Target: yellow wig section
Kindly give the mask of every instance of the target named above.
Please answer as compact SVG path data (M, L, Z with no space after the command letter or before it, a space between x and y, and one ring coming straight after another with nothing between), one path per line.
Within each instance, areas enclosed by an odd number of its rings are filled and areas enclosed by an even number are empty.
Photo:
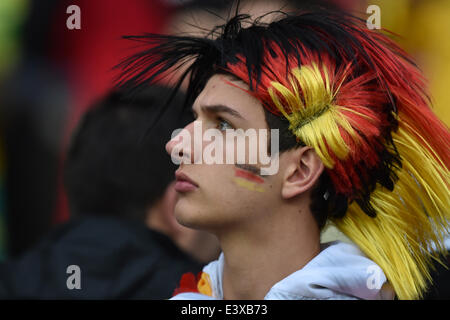
M289 79L289 88L278 82L272 81L268 91L274 103L286 119L288 119L290 124L289 129L302 141L306 144L314 148L316 152L326 167L330 169L334 167L334 161L328 151L325 141L337 157L342 160L346 159L350 151L340 133L339 126L352 136L356 136L354 129L339 111L340 106L333 104L336 90L331 86L328 72L326 68L319 68L317 64L313 63L312 64L293 69ZM356 143L359 141L354 139Z
M396 172L399 178L392 193L379 185L371 195L371 202L378 215L374 218L368 217L359 207L356 203L352 203L344 217L332 220L340 230L360 247L366 255L381 267L394 289L399 299L417 299L421 297L428 284L430 277L429 270L434 259L440 262L439 255L445 253L444 242L444 237L448 230L450 218L450 193L449 189L450 173L440 162L439 158L424 147L424 140L410 127L399 119L399 130L393 133L394 142L402 158L402 168Z

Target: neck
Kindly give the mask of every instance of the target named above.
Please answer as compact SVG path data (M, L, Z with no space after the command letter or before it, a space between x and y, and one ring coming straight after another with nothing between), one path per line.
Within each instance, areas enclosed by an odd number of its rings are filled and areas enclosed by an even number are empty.
M264 219L228 232L224 231L218 235L225 258L223 278L223 289L224 299L250 299L254 300L263 299L273 285L304 266L320 252L320 237L318 228L308 208L299 210L298 206L287 205Z

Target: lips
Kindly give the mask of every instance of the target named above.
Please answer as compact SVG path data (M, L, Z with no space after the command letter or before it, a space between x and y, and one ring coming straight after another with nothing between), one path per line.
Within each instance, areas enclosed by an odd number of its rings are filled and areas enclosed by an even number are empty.
M175 186L174 187L177 192L183 193L187 192L192 191L198 188L198 184L196 183L185 174L181 172L177 171L175 174L176 180Z

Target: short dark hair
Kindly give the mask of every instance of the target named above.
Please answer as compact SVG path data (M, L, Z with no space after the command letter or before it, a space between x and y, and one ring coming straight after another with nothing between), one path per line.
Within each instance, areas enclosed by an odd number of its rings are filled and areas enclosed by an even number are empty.
M163 194L170 182L174 180L175 167L165 149L165 144L171 137L172 131L183 126L192 121L191 112L182 108L184 98L179 94L168 100L174 90L158 85L154 85L132 95L119 91L114 91L97 103L86 113L73 136L65 163L64 174L64 181L69 200L70 209L73 214L88 214L117 216L144 220L147 209ZM158 119L157 123L152 126L154 119Z

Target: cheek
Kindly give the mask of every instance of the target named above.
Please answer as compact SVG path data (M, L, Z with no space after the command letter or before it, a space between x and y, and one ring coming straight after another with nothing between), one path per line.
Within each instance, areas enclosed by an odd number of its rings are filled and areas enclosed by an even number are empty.
M232 178L234 185L237 189L238 190L244 190L248 191L262 194L266 192L266 189L263 184L255 183L254 181L243 178L240 176L236 176Z
M226 208L233 217L235 221L239 221L243 223L250 222L263 216L268 212L272 212L277 202L272 192L273 188L269 181L265 181L264 183L260 183L238 176L233 175L231 179L233 191L233 204Z
M276 206L279 202L281 198L280 184L278 183L277 176L261 176L252 172L260 172L254 168L248 168L250 166L243 165L242 168L246 168L249 170L245 170L237 167L233 169L233 174L230 178L232 183L235 194L235 199L239 199L240 205L253 212L267 211Z
M204 191L203 197L206 210L210 210L215 214L222 217L232 217L237 218L245 214L244 211L255 211L262 207L265 200L269 195L271 189L269 184L264 179L251 174L244 170L238 169L233 165L218 165L209 177L210 181L210 188Z
M261 193L265 193L267 191L267 187L265 179L258 174L259 168L254 166L248 165L242 165L236 164L234 170L234 176L232 180L236 186L246 189L250 191Z
M246 170L239 169L232 165L193 165L199 170L195 172L202 172L202 177L198 181L201 187L198 191L187 196L179 198L175 210L175 215L177 219L181 224L191 228L210 230L239 222L243 222L250 217L257 215L262 211L267 211L276 203L275 195L271 178L262 178L250 173Z

